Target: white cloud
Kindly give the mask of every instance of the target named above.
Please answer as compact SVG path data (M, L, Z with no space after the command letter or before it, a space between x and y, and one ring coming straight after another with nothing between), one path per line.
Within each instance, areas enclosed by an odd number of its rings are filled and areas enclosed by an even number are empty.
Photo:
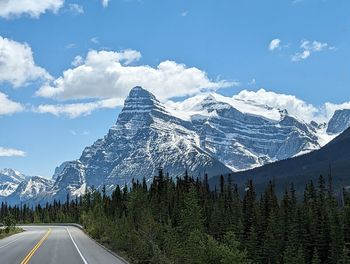
M90 40L91 42L95 44L99 44L99 41L97 37L92 37Z
M296 53L292 56L291 60L295 62L299 61L304 60L310 57L312 53L316 52L320 52L327 49L330 50L334 50L335 48L331 46L330 47L328 43L324 43L317 41L312 41L312 42L308 40L302 40L300 46L301 51Z
M293 95L280 94L262 89L257 91L253 91L243 90L232 98L248 102L253 102L257 103L261 105L266 105L270 107L282 109L287 109L288 113L292 115L303 119L309 122L313 120L318 115L319 110L311 104L309 104Z
M312 53L308 50L304 50L304 51L296 53L292 56L292 61L296 62L302 60L307 59L311 54Z
M277 50L275 49L280 49L281 47L281 40L277 38L275 39L274 39L270 42L269 46L269 50L272 51Z
M73 13L74 14L82 14L84 13L84 9L83 6L75 3L70 3L68 7L69 7L69 11Z
M75 43L71 43L67 44L65 48L68 49L72 49L77 47L77 44Z
M255 83L257 83L255 78L254 78L249 82L248 83L249 86L253 86L257 84Z
M111 0L102 0L102 5L103 7L107 7L110 1Z
M26 156L26 153L24 151L11 148L5 148L0 146L0 157L12 157L17 156L22 157Z
M22 1L16 0L0 0L0 17L9 18L18 17L22 15L27 15L34 18L38 18L42 14L46 13L48 11L55 13L57 13L59 9L63 6L65 0L20 0Z
M324 104L319 106L315 106L304 101L300 99L293 95L280 94L275 92L267 91L265 89L261 89L257 91L253 91L243 90L232 98L240 100L247 102L253 102L261 105L265 105L271 107L279 109L286 109L288 113L298 118L307 122L315 121L319 123L328 122L333 115L336 110L350 109L350 102L347 102L339 104L335 104L327 102Z
M21 104L8 99L8 96L5 94L0 92L0 115L5 115L12 114L18 112L20 112L24 110L24 108Z
M172 109L177 110L176 113L180 113L183 117L181 118L190 119L190 114L204 114L202 108L198 108L198 104L200 104L204 98L211 94L217 101L227 103L231 105L238 110L244 113L249 113L255 115L263 116L272 120L280 120L281 116L280 110L286 109L290 115L306 122L315 121L320 124L326 122L328 122L336 110L345 109L350 109L350 102L339 104L326 103L320 106L315 106L304 101L292 95L281 94L263 89L256 91L243 90L231 97L222 95L217 93L204 93L188 98L183 101L178 101L176 102L169 100L165 104Z
M72 66L77 67L83 64L84 62L83 56L82 58L79 54L78 56L75 57L71 64Z
M238 83L221 80L210 80L205 72L195 67L191 67L171 61L163 61L157 67L152 67L147 65L133 66L127 65L133 62L135 62L141 58L141 54L133 50L127 50L119 52L90 50L88 53L83 64L74 68L64 71L62 76L53 81L50 85L43 85L35 94L39 96L63 100L74 99L111 98L122 100L127 96L130 89L135 86L140 85L151 91L161 100L165 100L173 97L191 95L199 93L203 91L213 91L220 88L231 87Z
M100 100L93 102L85 103L63 104L50 104L40 105L32 110L35 112L40 113L49 113L56 116L66 116L71 119L76 118L80 116L85 116L90 114L94 111L98 109L111 109L116 107L122 105L123 102L121 100L114 98Z
M25 85L30 82L39 79L51 79L50 75L48 74L46 70L36 65L33 58L33 54L31 49L28 44L24 43L20 43L0 36L0 83L7 82L11 84L15 87L19 87Z

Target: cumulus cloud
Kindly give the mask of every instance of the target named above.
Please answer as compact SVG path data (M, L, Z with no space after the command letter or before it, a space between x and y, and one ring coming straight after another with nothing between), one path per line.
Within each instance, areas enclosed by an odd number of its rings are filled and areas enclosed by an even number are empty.
M269 47L268 47L270 51L275 51L273 50L280 49L281 47L281 40L277 38L275 39L274 39L270 42Z
M0 146L0 157L12 157L17 156L22 157L26 156L26 153L24 151L11 148L5 148Z
M198 93L204 90L211 91L221 88L232 86L237 83L220 80L211 80L204 71L194 67L187 67L186 65L177 63L173 61L163 61L157 67L153 67L146 65L132 66L128 65L135 62L141 58L140 52L132 50L127 50L119 52L90 50L88 53L82 65L64 71L62 76L56 79L50 84L42 86L36 93L37 96L65 100L73 99L110 98L115 98L122 100L126 97L130 89L135 86L140 85L148 89L156 95L159 99L164 100L173 97L191 95Z
M316 41L302 40L300 46L301 51L296 53L292 56L291 60L295 62L299 61L304 60L310 57L312 53L316 52L320 52L324 50L333 50L334 48L327 43L323 43L318 41Z
M34 108L34 112L41 113L48 113L57 116L66 116L71 119L76 118L80 116L85 116L91 114L94 110L101 109L110 109L122 105L123 102L121 100L114 98L109 99L99 100L98 101L86 103L61 104L49 104L39 105L38 107Z
M82 56L79 55L75 57L71 64L72 66L77 67L83 64L84 62L84 60Z
M249 101L257 103L261 105L267 105L267 106L279 109L287 109L288 113L294 116L299 117L309 122L313 120L320 110L311 104L309 104L293 95L280 94L274 92L264 90L266 89L261 89L257 91L253 91L243 90L238 94L232 97L235 99L241 100L249 102Z
M336 104L327 102L319 106L315 106L300 99L293 95L281 94L264 90L266 89L261 89L257 91L253 91L243 90L238 94L233 96L234 99L236 99L247 102L253 102L262 105L264 105L278 109L286 109L290 115L294 116L301 120L308 122L315 121L321 123L328 122L334 114L336 110L350 109L350 102L345 102L340 104Z
M20 103L12 101L13 100L8 99L8 96L5 94L0 92L0 115L7 115L12 114L18 112L20 112L24 110L24 108Z
M55 13L57 13L59 9L63 6L64 0L21 0L22 1L14 0L4 0L0 2L0 17L9 18L18 17L22 15L27 15L34 18L38 18L42 14L46 13L48 11Z
M47 71L40 67L35 64L32 51L29 45L25 43L20 43L0 36L0 83L5 82L12 84L16 88L25 85L30 82L39 79L49 79L51 78Z

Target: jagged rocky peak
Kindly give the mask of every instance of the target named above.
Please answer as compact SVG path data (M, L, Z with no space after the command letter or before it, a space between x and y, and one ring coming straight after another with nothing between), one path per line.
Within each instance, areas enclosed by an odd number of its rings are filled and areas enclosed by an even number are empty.
M7 168L0 170L0 180L3 181L5 180L13 182L20 182L24 180L25 179L25 175L24 175L20 172L16 170L8 168Z
M161 114L168 114L163 104L158 101L154 95L145 89L139 86L135 86L137 87L132 88L129 94L124 103L124 107L118 117L116 124L110 131L110 132L114 133L114 130L127 129L136 131L140 127L147 125L153 122L152 115Z
M45 195L47 191L51 189L53 185L53 181L50 179L45 178L38 176L32 176L28 177L20 183L19 184L15 191L6 197L5 196L2 200L11 205L15 205L21 203L32 203L32 201L36 200Z
M6 168L1 170L0 171L0 197L5 197L9 195L15 191L20 183L25 180L26 176L22 174L22 173L18 171L13 169Z
M54 173L52 177L53 180L56 180L58 176L59 175L60 175L65 168L66 166L69 162L67 161L68 162L63 162L60 166L56 167Z
M215 97L211 94L209 94L209 95L205 97L201 103L204 106L206 106L218 103L218 102Z
M200 103L202 107L210 112L211 111L223 109L233 108L233 107L226 103L218 101L212 94L210 94L204 98L201 103Z
M171 109L167 108L161 103L148 91L140 87L135 87L130 92L125 101L124 107L119 115L116 123L104 138L98 140L91 146L85 148L79 160L69 162L58 168L57 180L49 195L58 199L65 197L68 191L72 196L79 195L86 187L93 186L98 189L104 185L111 191L117 184L122 185L131 182L132 178L140 180L144 177L150 181L161 165L172 177L181 176L187 168L194 175L202 175L205 171L211 176L224 172L229 172L231 170L205 150L199 147L199 137L190 121L182 119Z
M33 197L43 192L48 190L48 188L52 187L53 183L53 181L49 179L38 176L31 176L33 177L29 177L25 180L20 183L16 191L18 193L27 197Z
M282 120L284 117L289 115L288 111L286 110L288 109L278 109L278 110L280 114Z
M145 89L140 86L136 86L130 90L130 92L124 103L124 106L122 112L147 112L155 108L164 108L154 95Z
M179 105L168 104L164 105L151 93L140 86L132 88L115 124L104 138L98 139L93 145L86 147L81 156L78 160L66 163L57 168L55 176L56 181L53 187L48 193L47 198L65 199L67 192L73 196L82 194L86 188L92 187L99 188L104 185L111 191L117 184L122 185L130 183L133 178L141 180L144 176L150 182L161 165L172 177L181 176L187 168L192 175L202 175L205 170L211 176L234 170L244 170L265 164L273 161L289 158L319 148L318 140L315 129L310 125L292 116L288 115L287 111L278 109L266 110L266 106L253 105L241 101L225 99L216 94L191 98Z
M344 109L342 110L336 110L333 116L330 120L328 124L327 131L328 134L337 134L341 133L347 129L349 126L350 128L350 109Z

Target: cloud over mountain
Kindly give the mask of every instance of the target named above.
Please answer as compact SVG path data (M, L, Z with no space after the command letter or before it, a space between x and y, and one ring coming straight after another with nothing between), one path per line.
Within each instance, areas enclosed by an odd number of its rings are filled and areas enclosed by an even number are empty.
M151 91L157 94L160 99L167 99L173 97L191 95L198 93L204 90L214 91L220 88L232 86L234 83L222 80L211 80L204 71L194 67L188 67L185 65L169 60L161 62L158 66L154 67L147 65L129 65L141 59L140 52L132 50L126 50L119 52L90 50L82 64L67 70L63 72L62 76L53 81L51 84L42 86L36 93L36 95L43 97L65 100L71 99L114 98L124 99L132 87L139 85L146 87Z

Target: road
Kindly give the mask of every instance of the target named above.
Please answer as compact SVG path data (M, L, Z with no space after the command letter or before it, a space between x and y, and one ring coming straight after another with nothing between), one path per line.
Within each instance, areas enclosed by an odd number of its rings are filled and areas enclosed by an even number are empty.
M118 258L100 246L86 235L83 231L76 227L70 226L23 226L24 232L0 240L0 263L3 264L86 264L124 264L127 263Z

